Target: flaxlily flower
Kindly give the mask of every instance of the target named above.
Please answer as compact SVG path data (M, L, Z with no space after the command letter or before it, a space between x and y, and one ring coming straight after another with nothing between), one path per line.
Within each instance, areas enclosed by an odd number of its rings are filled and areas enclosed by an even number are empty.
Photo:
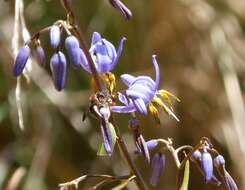
M120 76L122 80L129 88L123 93L119 93L118 97L121 102L125 104L124 106L112 106L112 111L120 113L128 113L137 111L143 115L147 115L149 109L150 112L156 119L159 123L158 109L157 111L156 105L162 107L168 114L172 116L178 121L179 121L173 112L172 104L169 97L172 97L179 101L180 100L167 91L163 90L158 90L159 85L160 81L160 72L158 64L156 60L156 55L152 55L152 60L155 70L156 77L155 82L151 77L147 76L141 76L135 77L129 74L124 74Z
M103 74L112 71L118 62L118 60L122 52L124 41L125 43L126 38L124 37L120 40L118 49L116 50L113 44L105 39L101 37L100 33L94 32L92 37L91 46L90 50L89 51L91 55L98 73ZM88 62L84 56L81 56L83 69L90 73L91 72L89 67Z

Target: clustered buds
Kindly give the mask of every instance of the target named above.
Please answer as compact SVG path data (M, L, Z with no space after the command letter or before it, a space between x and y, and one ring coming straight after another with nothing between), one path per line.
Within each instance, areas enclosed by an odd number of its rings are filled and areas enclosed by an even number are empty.
M191 160L196 163L196 165L200 170L202 173L204 177L204 181L207 183L213 184L215 186L221 186L221 184L223 184L227 190L238 190L237 186L235 182L228 172L226 171L225 166L225 160L223 156L219 154L217 156L217 151L214 151L214 149L209 147L210 146L204 146L193 152L192 155ZM214 175L214 165L216 169L223 183ZM214 159L213 160L212 154L216 155Z

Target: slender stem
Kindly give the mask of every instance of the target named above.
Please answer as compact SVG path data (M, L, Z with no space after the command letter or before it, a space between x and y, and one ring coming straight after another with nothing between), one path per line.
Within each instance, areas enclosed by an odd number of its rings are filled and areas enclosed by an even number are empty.
M89 49L85 40L84 36L77 26L76 21L75 15L74 14L70 6L70 4L68 0L61 0L61 2L67 13L69 22L72 26L72 30L73 32L77 37L88 61L89 67L97 87L99 91L105 90L106 88L105 84L101 83L100 81L101 81L98 73L95 66L92 58L90 54Z
M96 69L92 58L89 51L88 47L84 38L84 36L77 26L75 16L71 8L70 4L68 0L61 0L61 2L64 7L66 11L68 16L68 20L72 26L72 31L77 37L83 49L89 64L90 70L97 87L99 91L107 91L105 83L101 83L101 81L98 73ZM135 164L131 158L129 154L128 150L122 137L118 128L115 124L115 122L113 122L114 126L117 136L117 143L127 163L130 168L132 173L136 176L135 180L137 185L140 190L145 190L147 189L143 179L138 170Z
M140 190L145 190L147 189L146 184L145 184L143 179L135 164L131 158L129 154L128 150L125 143L115 122L113 122L114 127L117 135L117 143L127 163L133 173L136 177L135 180L137 185Z
M130 178L131 177L133 177L129 175L123 176L115 176L107 175L101 174L103 175L84 175L75 179L71 181L59 184L59 186L60 188L65 187L73 186L77 187L79 183L87 179L88 178L101 178L107 180L126 180Z

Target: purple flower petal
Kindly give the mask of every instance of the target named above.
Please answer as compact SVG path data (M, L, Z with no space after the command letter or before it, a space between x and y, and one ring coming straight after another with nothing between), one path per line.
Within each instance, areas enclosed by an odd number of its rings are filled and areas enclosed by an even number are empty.
M66 78L66 76L67 64L65 56L62 52L58 51L60 52L54 54L51 59L50 61L50 65L55 88L59 91L60 91L65 88L64 87Z
M152 91L156 91L155 87L156 85L156 83L150 78L152 77L146 76L138 76L133 82L132 84L131 82L131 85L135 84L135 83L144 85L149 87Z
M120 76L121 80L123 81L125 85L130 86L136 79L137 78L129 74L124 74Z
M151 179L150 181L153 186L156 186L165 167L165 155L161 154L162 153L157 153L157 155L156 153L152 159L151 164Z
M156 60L156 55L153 55L152 57L152 61L154 66L156 75L155 84L155 92L158 88L160 83L160 70L158 64Z
M123 94L119 92L118 95L118 97L119 101L126 105L130 105L129 104L127 97Z
M90 73L91 73L89 65L85 54L81 48L79 48L80 60L81 65L84 70Z
M143 100L144 99L139 98L135 100L133 100L135 106L138 112L139 111L141 114L146 115L147 115L147 108Z
M109 0L112 6L116 8L119 12L121 12L125 19L129 20L132 16L132 14L130 10L119 0Z
M129 95L128 91L133 91L137 92L137 94L145 95L143 96L136 96L136 99L137 97L142 98L144 99L145 103L148 103L150 100L151 99L154 97L155 91L153 91L150 89L145 85L140 84L136 83L133 84L133 85L129 87L129 88L126 92L129 97ZM134 96L132 95L131 95L132 97ZM146 97L144 98L142 97Z
M136 109L134 105L131 105L127 106L112 106L111 109L113 112L122 113L131 113L135 111L136 111Z
M203 152L202 154L202 158L201 163L202 169L204 173L205 182L206 182L210 181L213 175L213 161L210 153L207 152Z
M53 48L57 48L58 47L60 43L61 33L60 29L58 25L53 25L50 30L50 43Z
M147 94L143 94L134 90L126 90L126 95L130 98L135 99L140 98L144 100L147 100Z
M95 44L96 43L101 40L101 36L98 32L94 32L92 36L91 45L91 46Z
M20 73L21 75L24 69L28 59L30 55L30 50L29 46L25 45L27 46L22 47L19 51L15 60L15 63L13 69L13 75L16 77L20 75Z
M119 46L117 50L116 57L113 62L112 65L111 69L109 70L113 70L116 65L117 64L120 57L122 53L124 43L126 40L126 39L124 36L120 41Z

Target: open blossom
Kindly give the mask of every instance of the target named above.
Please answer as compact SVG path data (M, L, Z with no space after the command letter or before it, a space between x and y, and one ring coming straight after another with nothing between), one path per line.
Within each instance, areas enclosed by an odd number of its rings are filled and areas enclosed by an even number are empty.
M120 41L118 49L116 50L113 44L105 39L101 37L100 33L94 32L92 38L91 46L89 51L94 62L96 68L99 73L106 73L112 71L118 62L118 60L122 52L124 41L127 39L123 37ZM82 66L87 72L91 72L86 57L81 55L81 59L83 59L81 62Z
M120 76L122 80L128 87L124 94L120 92L119 97L118 97L121 102L125 104L124 106L112 106L112 110L113 112L124 113L128 113L137 111L143 115L147 115L148 111L148 107L150 111L150 112L154 114L158 114L158 112L154 105L157 105L162 107L168 114L173 116L177 121L178 119L172 111L172 108L170 103L169 96L176 98L175 96L174 96L170 93L164 90L158 90L159 85L160 81L160 72L158 64L156 60L156 56L154 55L153 54L152 59L153 65L155 69L155 73L156 75L155 82L151 77L147 76L141 76L135 77L129 74L124 74ZM167 100L167 105L164 103L160 97L161 97L165 100ZM167 106L169 104L170 108Z

